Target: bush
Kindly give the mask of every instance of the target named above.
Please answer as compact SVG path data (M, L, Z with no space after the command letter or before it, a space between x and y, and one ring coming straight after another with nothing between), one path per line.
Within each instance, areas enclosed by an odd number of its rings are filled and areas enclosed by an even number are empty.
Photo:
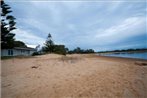
M85 50L78 47L76 49L68 51L68 54L72 54L76 53L81 54L94 53L96 52L92 49L89 49Z
M33 56L40 55L38 52L35 52L31 55Z
M55 45L54 48L54 53L65 55L66 55L66 49L64 45Z

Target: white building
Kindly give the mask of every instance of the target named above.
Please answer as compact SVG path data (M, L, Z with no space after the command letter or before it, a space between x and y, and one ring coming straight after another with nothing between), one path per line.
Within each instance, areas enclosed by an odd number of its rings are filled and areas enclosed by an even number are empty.
M36 49L27 47L28 48L15 47L12 49L1 49L1 56L29 56L33 54L35 51L36 53Z

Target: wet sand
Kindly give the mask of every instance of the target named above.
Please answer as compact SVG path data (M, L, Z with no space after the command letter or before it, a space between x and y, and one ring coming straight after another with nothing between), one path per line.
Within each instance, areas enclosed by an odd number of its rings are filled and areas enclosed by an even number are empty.
M52 54L47 54L49 55L44 55L31 58L15 58L1 61L1 67L2 71L1 76L2 88L2 98L147 98L147 61L143 60L135 59L120 58L112 57L106 57L91 55L90 54L84 55L77 54L73 55L68 55L65 57L60 55Z

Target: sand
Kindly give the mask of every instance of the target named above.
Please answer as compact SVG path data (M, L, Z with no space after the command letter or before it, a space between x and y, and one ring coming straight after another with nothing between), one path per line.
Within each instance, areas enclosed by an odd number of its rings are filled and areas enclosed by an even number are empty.
M92 55L77 55L79 54L72 55L68 55L66 57L59 55L53 54L44 55L30 58L17 58L5 60L1 60L1 67L2 71L1 75L2 83L2 98L147 98L147 67L146 65L147 61L144 60L134 59L117 58L111 57L104 57Z

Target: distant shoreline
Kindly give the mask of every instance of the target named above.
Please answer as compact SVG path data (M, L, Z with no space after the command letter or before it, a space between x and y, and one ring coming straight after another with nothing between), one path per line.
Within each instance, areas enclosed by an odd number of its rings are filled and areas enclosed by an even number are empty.
M95 56L99 58L109 59L118 60L122 59L127 60L132 60L136 61L137 60L146 61L146 59L136 58L124 57L109 56L99 55L96 53Z
M96 52L99 53L130 53L143 52L147 52L147 49L141 49L143 50L139 49L141 50L137 49L139 50L118 50L110 51L106 51Z

